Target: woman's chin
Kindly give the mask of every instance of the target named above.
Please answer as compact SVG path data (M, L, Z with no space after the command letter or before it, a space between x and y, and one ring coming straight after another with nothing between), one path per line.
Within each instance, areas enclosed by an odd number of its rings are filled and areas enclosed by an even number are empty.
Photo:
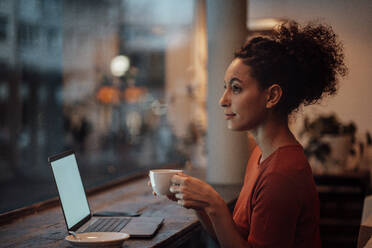
M231 131L241 131L240 128L235 125L233 125L233 124L228 122L227 128Z
M237 124L230 121L229 122L228 120L227 125L228 130L233 131L246 131L250 130L250 128L246 126L238 125Z

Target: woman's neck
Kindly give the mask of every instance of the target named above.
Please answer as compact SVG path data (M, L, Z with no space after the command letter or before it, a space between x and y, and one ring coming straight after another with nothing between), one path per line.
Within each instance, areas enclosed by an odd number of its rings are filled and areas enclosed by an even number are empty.
M294 145L299 143L289 129L288 122L285 118L285 120L272 119L265 122L261 125L255 129L251 131L251 132L255 139L257 144L261 148L262 154L261 161L265 160L269 156L276 150L280 147L288 145Z

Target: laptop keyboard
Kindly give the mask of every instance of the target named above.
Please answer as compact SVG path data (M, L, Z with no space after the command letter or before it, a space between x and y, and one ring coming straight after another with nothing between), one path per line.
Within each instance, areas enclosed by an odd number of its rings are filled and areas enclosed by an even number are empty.
M83 231L86 232L118 232L123 228L127 225L126 224L130 221L130 218L98 218L93 224L89 225L87 229Z

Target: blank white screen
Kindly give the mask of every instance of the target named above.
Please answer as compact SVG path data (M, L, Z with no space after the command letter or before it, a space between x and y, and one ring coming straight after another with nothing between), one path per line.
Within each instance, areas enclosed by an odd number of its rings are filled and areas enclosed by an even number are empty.
M69 229L76 224L85 217L90 214L89 206L86 197L77 164L74 154L65 157L57 160L51 163L56 182L64 212L67 224Z

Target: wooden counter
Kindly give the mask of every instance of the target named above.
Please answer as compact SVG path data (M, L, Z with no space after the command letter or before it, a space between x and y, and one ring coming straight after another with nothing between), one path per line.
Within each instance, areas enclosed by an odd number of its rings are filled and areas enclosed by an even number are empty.
M107 210L124 211L133 212L142 209L142 216L159 216L164 218L164 223L154 237L150 239L130 239L124 243L123 247L177 247L186 243L192 236L196 232L201 231L201 226L193 210L185 209L172 202L165 197L154 197L151 190L147 185L148 177L145 175L136 179L88 197L88 199L92 212ZM61 207L58 205L41 210L34 209L33 213L20 214L14 219L7 223L3 223L0 227L0 233L1 247L70 247L68 242L63 239L68 235L62 212ZM230 186L214 186L231 208L236 200L240 190L240 186L236 185Z

